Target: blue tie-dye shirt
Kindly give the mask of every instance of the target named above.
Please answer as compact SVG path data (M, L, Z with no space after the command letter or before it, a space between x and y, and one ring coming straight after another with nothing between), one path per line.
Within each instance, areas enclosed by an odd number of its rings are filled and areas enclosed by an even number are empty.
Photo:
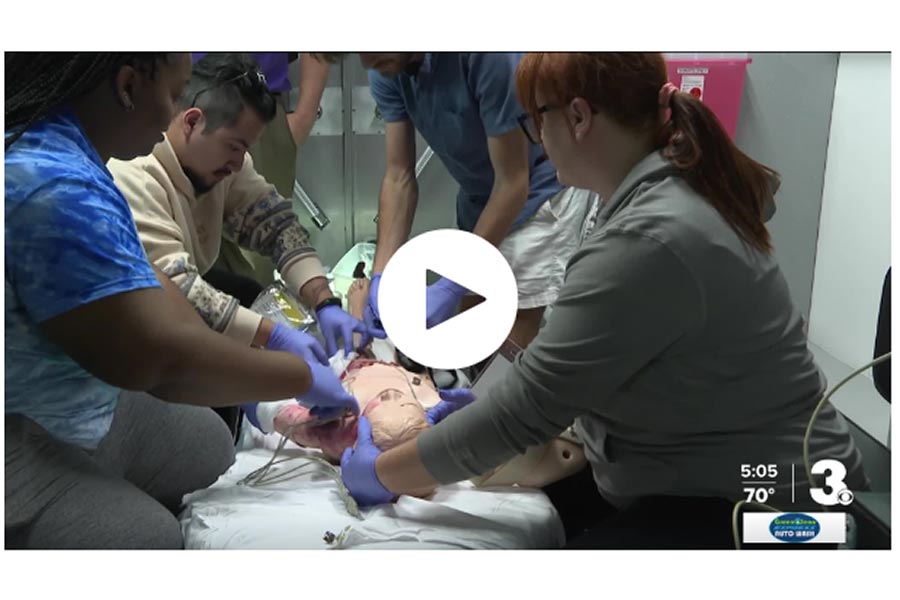
M91 375L39 332L38 324L75 308L112 295L159 284L143 250L127 202L115 186L112 177L72 113L64 111L33 126L5 152L5 321L6 333L5 374L5 412L23 414L43 426L58 439L87 448L94 448L109 430L119 390Z

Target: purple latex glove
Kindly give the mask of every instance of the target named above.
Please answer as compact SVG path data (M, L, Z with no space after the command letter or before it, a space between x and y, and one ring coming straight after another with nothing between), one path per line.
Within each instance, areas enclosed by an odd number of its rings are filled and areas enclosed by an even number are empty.
M302 358L309 364L318 363L328 366L328 358L320 343L310 335L282 324L276 323L265 346L269 350L290 352Z
M426 412L426 420L432 427L454 412L473 402L476 398L471 389L465 388L459 388L461 389L439 390L440 401Z
M339 379L329 367L316 362L307 361L312 378L312 385L306 393L296 398L298 403L310 409L310 413L319 420L327 420L340 415L349 410L354 414L359 415L359 407L355 398L345 391Z
M382 338L386 337L383 331L374 327L369 327L346 312L338 306L327 306L318 311L317 318L322 334L326 342L328 356L333 356L338 351L338 339L342 339L345 355L349 355L353 350L353 333L359 333L361 337L359 347L365 347L373 337Z
M454 315L457 305L468 290L446 278L442 278L426 288L426 327L431 328L445 321Z
M380 315L378 305L378 291L382 274L373 274L370 280L367 301L364 310L364 321L366 325L371 328L380 328Z
M341 477L346 487L352 496L360 506L368 506L390 502L396 497L382 485L377 476L375 465L376 459L381 453L372 440L371 425L366 417L360 417L358 424L358 429L356 447L344 449L341 459Z

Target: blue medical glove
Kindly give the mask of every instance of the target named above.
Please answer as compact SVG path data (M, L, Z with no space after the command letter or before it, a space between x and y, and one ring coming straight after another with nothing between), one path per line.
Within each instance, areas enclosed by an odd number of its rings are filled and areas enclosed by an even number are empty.
M461 389L439 390L440 401L426 412L426 421L432 426L434 426L452 413L473 402L476 398L471 389L465 388L459 388Z
M454 315L456 307L468 290L446 278L442 278L426 288L426 324L428 328L433 327L445 321Z
M370 280L367 301L364 310L364 321L367 326L371 328L376 327L380 324L380 314L378 306L378 291L380 283L381 273L373 274Z
M328 366L328 358L320 343L310 335L280 323L276 323L265 346L269 350L290 352L302 358L308 363L318 363Z
M352 496L360 506L368 506L390 502L396 497L382 485L377 476L375 465L376 459L381 453L372 440L371 426L366 416L359 419L356 447L344 449L341 459L341 474L343 482Z
M382 338L386 337L383 331L374 327L369 327L346 312L342 308L333 305L324 307L318 311L317 316L321 331L326 343L328 356L332 356L338 352L338 339L343 339L343 344L345 355L349 355L353 350L353 333L359 333L361 337L359 347L365 347L373 337Z
M339 379L329 367L316 362L307 361L312 378L312 385L306 393L297 397L298 403L310 409L310 413L318 420L325 420L339 415L348 410L357 415L359 414L359 407L355 398L345 391Z

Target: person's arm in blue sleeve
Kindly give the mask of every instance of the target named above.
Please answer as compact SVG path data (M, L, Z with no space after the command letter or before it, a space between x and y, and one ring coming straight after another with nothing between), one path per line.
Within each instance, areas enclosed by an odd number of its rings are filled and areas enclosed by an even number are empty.
M380 317L378 307L378 293L380 276L391 256L409 238L418 200L418 188L415 172L416 153L415 144L415 129L407 114L397 81L385 77L371 70L369 76L371 93L385 122L386 167L379 194L376 252L373 264L373 276L364 315L365 324L371 328Z
M471 97L475 100L487 138L488 153L494 173L493 185L489 199L472 232L498 247L506 237L528 198L530 185L529 152L528 140L518 126L518 117L522 111L516 98L514 76L520 55L505 53L474 53L463 58L468 61L468 78L466 82ZM428 301L427 326L432 327L444 321L453 315L459 302L466 295L466 289L446 279L442 278L427 288Z
M467 84L475 101L487 136L488 151L494 172L494 182L489 199L474 228L473 232L496 246L506 237L528 198L530 182L529 157L529 143L518 124L518 117L524 112L516 97L515 72L521 55L513 53L473 53L465 57L469 64Z
M313 395L318 386L306 362L290 353L253 350L209 329L171 280L148 264L125 200L113 186L76 180L55 182L6 215L6 280L43 335L94 376L116 387L148 392L166 400L206 406L232 406L251 399L263 401ZM323 377L317 388L333 389ZM343 393L334 402L348 403Z

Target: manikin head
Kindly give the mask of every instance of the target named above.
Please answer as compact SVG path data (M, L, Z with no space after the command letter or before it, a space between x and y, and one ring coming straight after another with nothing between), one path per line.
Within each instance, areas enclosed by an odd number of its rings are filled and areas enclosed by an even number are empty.
M373 441L378 448L385 451L415 437L430 426L425 417L425 410L419 401L406 392L396 389L386 389L366 404L362 414L368 418L371 425Z

